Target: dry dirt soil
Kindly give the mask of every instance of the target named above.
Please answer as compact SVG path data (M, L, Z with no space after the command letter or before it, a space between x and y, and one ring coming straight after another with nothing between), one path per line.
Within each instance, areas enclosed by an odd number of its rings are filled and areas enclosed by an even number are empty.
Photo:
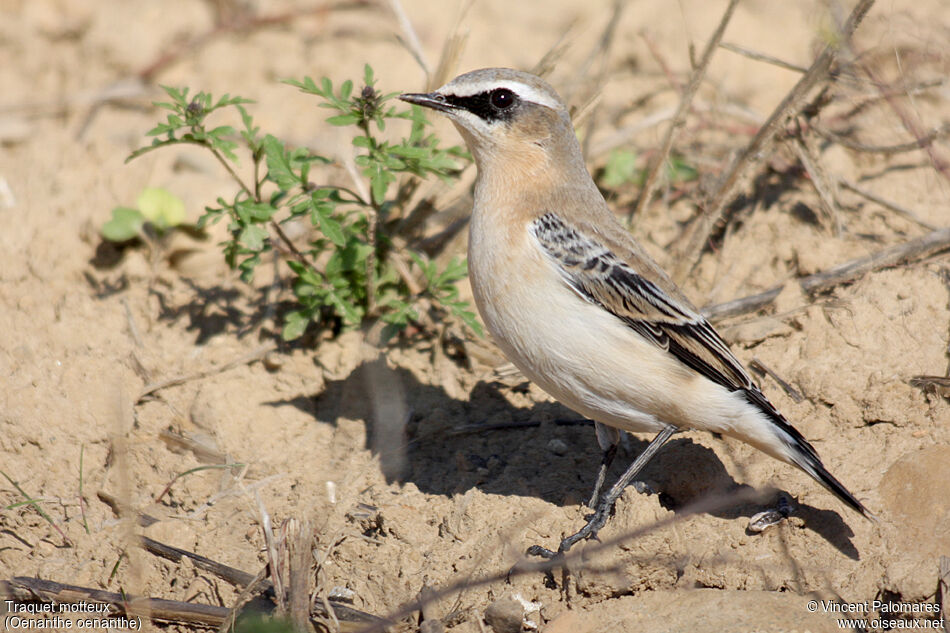
M1 0L0 22L0 420L0 579L25 576L136 596L232 606L239 590L192 563L166 561L135 546L140 534L255 574L266 565L264 517L280 539L292 519L314 526L312 589L317 597L343 593L354 608L377 615L395 614L428 586L436 590L472 580L425 607L426 618L450 631L515 630L483 622L488 605L513 597L527 605L524 628L545 631L837 631L833 616L809 610L807 601L936 603L940 556L950 556L950 405L946 392L912 381L915 376L947 376L950 327L950 259L945 251L905 266L879 270L811 297L791 282L769 309L717 324L744 363L756 359L780 377L758 376L765 392L819 451L827 465L880 519L865 521L804 475L744 445L697 433L678 434L642 476L653 494L628 489L600 537L611 545L581 544L569 580L536 572L504 578L530 544L554 545L581 525L599 454L592 428L515 375L492 343L451 327L443 337L407 341L372 363L359 333L314 333L304 343L265 353L276 337L273 285L274 266L262 265L254 286L244 285L220 257L220 232L201 242L179 234L157 259L139 245L117 251L98 234L114 207L132 205L144 187L165 187L184 200L192 222L218 196L233 196L235 185L212 158L186 146L123 162L159 118L160 84L246 96L262 130L340 160L321 175L346 185L350 132L328 126L315 101L279 80L304 76L360 79L364 62L374 66L383 92L424 89L425 74L404 45L408 34L387 2L317 4L251 0L244 4L190 0ZM726 2L630 0L618 15L608 0L432 2L407 0L401 5L433 69L453 33L466 36L450 74L490 65L533 69L552 48L560 51L548 78L578 110L592 170L601 169L616 148L634 151L642 168L655 153L690 72L690 45L698 58ZM928 151L864 152L809 134L817 171L807 174L787 142L758 161L757 179L683 287L698 305L722 303L904 243L950 224L949 144L940 136ZM847 60L854 62L819 117L822 126L868 146L902 144L950 122L950 6L943 0L879 0L860 29ZM669 185L631 228L662 265L672 268L705 191L802 74L719 48L675 149L700 177ZM749 0L740 4L723 40L808 67L848 8L838 3ZM812 182L846 179L914 213L902 214L838 186L836 210L826 212ZM780 494L791 502L792 516L758 535L747 530L751 516L774 506ZM684 510L692 503L750 487L767 493L764 500L727 503L694 515ZM216 15L241 14L241 7L264 19L244 29L214 29ZM609 195L620 214L629 210L637 185L627 185ZM649 439L630 437L613 474ZM386 433L386 420L409 421L398 438ZM450 143L459 142L453 128L440 121L435 129ZM419 611L412 611L398 628L417 631ZM195 630L144 620L145 630ZM464 233L446 251L464 254ZM55 526L23 499L33 496ZM224 461L236 466L180 473ZM453 207L464 216L465 195Z

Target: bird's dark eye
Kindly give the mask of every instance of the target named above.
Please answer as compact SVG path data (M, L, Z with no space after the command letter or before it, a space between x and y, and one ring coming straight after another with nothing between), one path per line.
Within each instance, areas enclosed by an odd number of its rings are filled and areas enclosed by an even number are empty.
M510 90L506 88L500 88L491 92L490 99L491 104L496 108L501 110L509 108L515 101L515 94Z

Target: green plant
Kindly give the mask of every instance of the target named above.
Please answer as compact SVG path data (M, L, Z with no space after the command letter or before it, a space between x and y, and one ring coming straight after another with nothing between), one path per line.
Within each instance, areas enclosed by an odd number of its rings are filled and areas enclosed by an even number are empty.
M637 167L638 155L633 151L626 149L616 149L611 151L603 168L598 175L599 184L606 189L616 189L628 183L639 185L644 183L646 175L643 169ZM666 165L666 177L670 183L679 184L696 180L699 172L684 157L672 153Z
M136 208L124 207L117 207L113 209L111 218L103 226L101 230L104 239L115 242L124 242L135 238L152 239L152 233L159 238L170 230L185 223L185 207L183 202L165 189L157 188L147 188L138 196Z
M309 78L284 82L322 99L321 106L335 111L327 120L332 125L354 127L355 163L369 183L367 195L342 185L311 182L315 168L333 162L304 148L291 146L270 134L262 134L245 107L250 100L226 95L216 100L203 91L189 98L189 90L163 87L171 101L155 104L169 112L165 120L147 133L154 138L152 144L132 152L129 160L159 148L190 143L208 149L239 185L233 198L218 197L216 205L207 207L198 222L200 228L227 218L230 238L222 245L227 262L249 282L263 254L277 247L289 256L287 262L293 275L293 290L298 306L286 315L282 335L287 340L301 336L309 324L331 314L346 327L357 327L381 319L386 338L412 322L423 320L422 307L429 304L457 318L480 334L480 326L466 302L459 300L455 282L464 277L465 264L453 259L441 270L414 246L413 237L403 230L413 210L407 207L414 180L403 177L401 186L393 188L403 174L421 178L431 175L447 180L456 177L468 157L459 147L442 148L434 135L425 133L427 122L420 107L399 107L389 103L397 93L379 94L372 68L365 66L363 89L355 94L353 81L344 81L336 91L328 77L318 83ZM284 224L297 218L309 222L315 231L305 246L298 246L284 233ZM238 111L242 125L240 131L229 125L210 126L210 116L227 108ZM409 121L409 134L395 142L381 137L391 119ZM252 166L252 180L246 181L239 174L238 149L248 152Z

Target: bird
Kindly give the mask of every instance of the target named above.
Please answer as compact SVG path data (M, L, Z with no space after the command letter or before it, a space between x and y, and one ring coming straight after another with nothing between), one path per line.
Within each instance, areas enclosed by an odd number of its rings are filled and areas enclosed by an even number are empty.
M485 327L507 358L527 377L556 400L593 421L604 454L590 506L598 508L583 529L561 541L558 553L566 552L578 540L597 536L623 489L675 431L697 429L736 438L808 474L848 506L869 519L874 515L826 469L814 448L770 402L724 340L612 212L588 171L566 104L545 80L530 73L506 68L487 68L464 73L431 93L403 93L399 99L447 115L467 145L477 168L469 230L468 271L475 302ZM620 431L657 434L606 495L597 501L606 471L616 452ZM554 553L542 547L533 553Z

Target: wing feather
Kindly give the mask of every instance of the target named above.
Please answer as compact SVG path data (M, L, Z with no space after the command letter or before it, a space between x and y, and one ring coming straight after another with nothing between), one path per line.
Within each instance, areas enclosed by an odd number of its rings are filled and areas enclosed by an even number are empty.
M754 389L753 381L726 344L705 319L692 307L670 296L657 285L640 274L604 246L565 223L554 214L547 213L531 224L531 230L544 252L556 265L565 282L584 299L600 306L614 315L651 342L668 351L686 365L729 390Z
M570 225L553 213L547 213L532 222L529 227L544 254L550 259L566 283L583 299L607 310L639 334L705 377L731 391L741 393L745 399L768 417L790 450L792 461L853 508L869 518L874 517L844 486L827 471L813 447L775 408L757 386L725 342L702 315L674 290L669 292L642 274L607 247L594 231L584 231Z

